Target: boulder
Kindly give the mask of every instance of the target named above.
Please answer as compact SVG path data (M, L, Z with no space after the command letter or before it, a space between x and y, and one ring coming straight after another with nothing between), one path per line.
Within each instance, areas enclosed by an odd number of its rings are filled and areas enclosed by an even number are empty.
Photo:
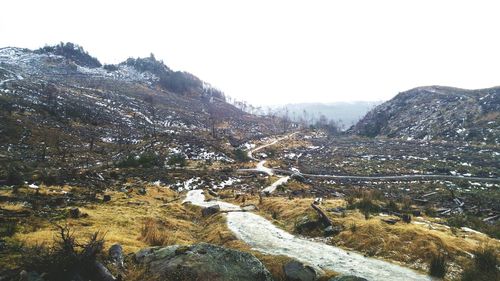
M206 207L202 209L202 216L205 217L213 215L219 212L220 210L220 206L218 205L214 205L212 206Z
M341 226L329 226L324 229L324 234L326 237L333 236L337 235L343 230Z
M300 234L312 231L319 229L321 229L322 225L319 221L315 220L312 219L306 216L304 216L295 224L295 228L298 233Z
M200 243L189 246L182 246L174 245L161 248L159 247L144 249L135 254L135 260L147 267L149 276L157 276L162 280L184 280L215 281L228 281L232 280L249 281L257 280L268 281L272 280L271 274L257 258L251 254L214 245L205 243Z
M329 279L328 281L368 281L367 279L351 275L343 275L341 276L337 276Z
M314 268L310 266L295 260L293 260L284 265L284 266L283 270L287 281L313 281L317 280L318 276L317 272Z
M123 249L121 245L119 244L114 244L109 248L108 253L111 260L117 268L122 269L124 268L124 262Z

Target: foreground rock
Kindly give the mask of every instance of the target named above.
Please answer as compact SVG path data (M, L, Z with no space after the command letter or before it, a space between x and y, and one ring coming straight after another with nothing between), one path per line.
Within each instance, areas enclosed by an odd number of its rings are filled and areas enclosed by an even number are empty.
M286 280L291 281L314 281L318 279L317 272L310 266L302 263L298 261L293 260L284 265L284 271L286 278Z
M201 243L190 246L180 246L176 245L165 247L157 247L144 249L136 253L135 257L138 262L146 265L148 276L157 276L165 280L171 280L228 281L232 280L251 281L257 280L268 281L272 280L271 274L257 258L251 254L214 245L205 243Z
M202 209L202 216L205 217L213 215L219 212L220 212L220 206L218 205L214 205Z

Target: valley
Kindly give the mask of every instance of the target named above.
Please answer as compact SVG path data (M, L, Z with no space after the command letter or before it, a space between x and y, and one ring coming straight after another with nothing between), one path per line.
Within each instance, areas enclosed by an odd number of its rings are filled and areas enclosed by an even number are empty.
M274 115L255 115L229 103L224 93L190 73L172 70L152 54L145 58L130 58L119 64L105 66L72 42L35 50L8 47L0 49L0 280L349 280L355 276L360 280L466 280L491 280L499 276L498 260L500 253L500 177L498 134L499 108L497 88L473 91L431 86L410 90L374 108L351 129L342 132L327 122L306 123ZM431 109L426 104L440 104Z

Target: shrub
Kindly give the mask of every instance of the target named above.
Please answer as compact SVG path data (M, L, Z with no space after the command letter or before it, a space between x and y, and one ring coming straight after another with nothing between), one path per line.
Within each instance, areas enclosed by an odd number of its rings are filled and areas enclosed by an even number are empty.
M17 167L9 167L7 173L6 183L9 185L11 185L18 186L23 184L23 176Z
M235 159L239 162L245 162L249 160L248 154L243 150L239 148L234 151L234 155Z
M472 264L467 268L466 268L462 274L462 281L482 281L499 280L500 276L499 263L497 257L497 253L493 249L489 248L482 248L474 252L474 260Z
M352 223L349 227L350 231L353 233L357 231L357 227L356 223Z
M366 197L363 198L363 199L355 204L354 204L356 208L357 208L364 213L375 213L380 212L380 207L373 202L370 198Z
M139 156L137 156L133 154L131 154L124 159L117 163L117 166L120 167L124 168L137 167L150 168L154 166L161 166L162 161L161 160L159 156L153 153L144 153Z
M169 164L167 165L177 165L182 167L186 166L187 162L185 156L179 153L175 154L174 154L171 156L170 157L167 163Z
M53 171L50 171L46 169L44 169L40 172L39 176L39 180L48 186L55 185L59 182L59 177L57 173Z
M42 272L47 273L45 280L72 280L78 276L82 277L86 280L92 280L98 256L101 252L103 248L104 242L103 236L98 232L93 234L86 243L81 244L77 242L71 230L67 227L58 226L59 231L58 236L51 247L47 247L40 245L23 249L24 254L21 267L29 271Z
M446 260L444 256L445 255L439 254L437 255L433 255L431 259L429 270L430 275L435 277L442 278L445 276L447 269L446 264Z

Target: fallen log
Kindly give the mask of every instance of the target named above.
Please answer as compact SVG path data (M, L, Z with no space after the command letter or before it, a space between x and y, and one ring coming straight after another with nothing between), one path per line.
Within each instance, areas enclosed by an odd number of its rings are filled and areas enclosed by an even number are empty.
M424 198L438 193L436 192L431 192L426 194L425 194L420 197Z
M313 202L311 205L311 206L318 214L320 219L323 223L324 225L328 226L332 226L333 224L332 222L320 207L316 206Z
M429 201L426 199L420 199L417 198L413 199L414 201L422 204L427 204Z
M484 222L487 222L495 220L500 218L500 215L496 214L498 215L496 215L483 219Z

